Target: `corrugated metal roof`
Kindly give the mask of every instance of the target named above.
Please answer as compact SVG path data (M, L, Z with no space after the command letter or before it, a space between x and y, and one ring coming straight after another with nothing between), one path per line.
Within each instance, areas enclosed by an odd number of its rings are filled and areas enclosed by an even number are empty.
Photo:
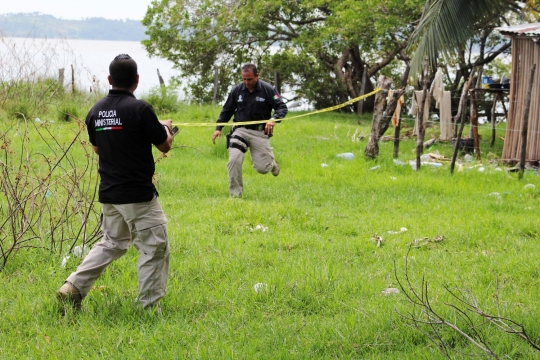
M513 26L508 26L498 27L494 29L497 30L503 34L516 35L521 35L536 36L540 35L540 22L536 23L532 23Z

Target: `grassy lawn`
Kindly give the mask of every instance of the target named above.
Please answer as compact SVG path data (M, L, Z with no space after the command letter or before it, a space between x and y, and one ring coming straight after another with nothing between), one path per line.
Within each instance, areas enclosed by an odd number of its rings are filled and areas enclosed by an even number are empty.
M378 161L366 161L363 155L371 125L371 115L365 115L359 127L356 116L326 113L279 123L271 142L282 171L278 177L256 174L247 155L244 165L244 198L228 198L225 139L211 145L212 127L181 127L172 151L157 163L156 183L168 219L172 252L168 292L162 303L162 317L136 309L137 282L135 249L111 265L87 297L80 312L61 315L54 293L81 261L43 236L37 245L16 250L0 273L0 358L41 359L327 359L340 358L373 359L426 359L445 358L429 337L441 339L453 359L483 353L449 326L415 328L403 316L422 318L422 309L408 301L397 279L408 289L405 274L416 291L421 292L424 279L430 304L437 313L470 335L477 331L488 346L502 358L537 358L539 353L516 335L507 334L468 312L475 330L448 303L464 308L448 290L460 294L486 312L522 323L533 342L540 343L539 221L538 217L540 180L534 171L527 171L521 180L495 160L501 155L502 139L490 149L490 127L482 127L481 161L466 162L451 176L448 161L441 167L424 166L417 172L407 162L415 158L416 139L404 139L400 146L401 167L393 162L393 142L381 142ZM215 122L220 107L186 106L170 116L176 122ZM9 139L17 159L22 125L0 118L1 140ZM75 122L57 123L45 125L64 144L70 142L79 127ZM54 158L54 150L45 146L30 126L32 150ZM424 151L451 157L451 143L439 143ZM93 189L96 157L89 159L93 165L83 177L86 191ZM89 163L80 143L72 149L74 162ZM5 193L0 193L0 219L8 216ZM350 161L335 155L351 151L356 157ZM398 288L400 293L383 294L387 288ZM429 128L426 139L438 131L436 126ZM498 135L504 136L504 124L498 124ZM70 254L65 268L61 261ZM366 138L353 136L357 130Z

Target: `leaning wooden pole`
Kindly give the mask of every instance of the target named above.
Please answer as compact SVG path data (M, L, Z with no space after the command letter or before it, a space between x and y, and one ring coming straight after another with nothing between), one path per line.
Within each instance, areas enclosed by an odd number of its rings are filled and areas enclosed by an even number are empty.
M363 70L361 86L359 95L362 96L365 94L365 86L367 79L367 67L368 66L364 65ZM363 109L364 99L362 99L358 102L357 107L358 123L360 126L361 122L361 116L363 112Z
M450 173L453 174L457 157L457 154L459 150L459 146L465 123L465 116L466 112L464 110L465 105L469 87L472 83L474 77L475 69L473 67L468 81L464 83L462 95L460 101L460 109L459 111L461 115L461 120L460 124L459 129L456 134L456 139L455 146L452 157L450 169ZM456 119L455 117L456 125L457 123Z
M424 61L424 69L422 77L423 87L423 95L418 114L419 121L418 122L418 130L416 152L416 170L419 171L421 166L421 156L423 152L423 145L425 134L425 130L426 126L424 122L424 118L425 104L427 99L428 93L427 89L428 75L428 62L427 57Z
M397 124L395 128L394 140L394 144L393 157L397 159L399 155L400 136L401 126L401 120L404 109L404 106L401 106L398 116ZM406 89L409 75L410 71L410 62L406 60L406 68L404 73L401 78L401 86L404 93Z
M528 121L530 109L531 96L534 79L534 76L536 68L536 63L531 66L530 74L529 83L527 92L524 112L522 129L521 133L522 143L520 160L519 171L519 179L523 178L524 171L525 167L527 146L528 128Z
M478 127L478 120L477 101L477 97L476 99L477 94L475 89L470 89L471 103L471 116L470 121L471 127L471 131L474 141L474 147L476 154L476 159L479 160L481 159L480 150L479 140Z

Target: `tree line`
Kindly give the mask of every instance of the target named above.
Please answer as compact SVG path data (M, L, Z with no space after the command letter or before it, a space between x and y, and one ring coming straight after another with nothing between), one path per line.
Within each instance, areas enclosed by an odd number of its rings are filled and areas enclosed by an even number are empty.
M10 14L0 15L0 31L4 36L13 37L20 37L24 38L28 37L47 38L51 39L58 38L95 40L141 41L146 38L144 27L140 21L125 19L127 20L112 20L101 18L90 18L79 20L68 20L55 18L54 16L37 13L19 13L17 14Z
M496 0L302 0L239 0L179 1L155 0L149 7L143 22L149 38L142 41L149 54L170 60L182 71L184 80L189 82L187 89L194 100L201 102L212 102L215 67L219 69L218 100L223 100L230 85L239 82L239 64L253 62L260 66L262 78L272 83L274 73L279 72L282 86L295 96L285 100L307 99L318 109L342 103L374 89L376 78L380 75L391 77L398 88L408 83L414 85L415 74L419 74L424 55L429 56L430 76L434 76L438 67L444 68L446 88L458 94L473 68L484 67L486 72L497 71L494 61L500 54L509 52L510 42L494 29L499 26L529 22L537 18L538 1ZM364 102L365 110L373 110L373 98ZM347 110L358 111L356 103Z

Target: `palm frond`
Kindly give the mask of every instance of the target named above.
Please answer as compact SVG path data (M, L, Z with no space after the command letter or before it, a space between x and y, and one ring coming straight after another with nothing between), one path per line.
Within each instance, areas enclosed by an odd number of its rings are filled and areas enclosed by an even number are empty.
M448 56L456 51L464 48L466 43L475 33L479 25L484 24L500 14L510 10L515 2L510 0L427 0L422 17L411 38L409 48L417 46L411 62L411 76L417 76L421 72L423 60L426 56L430 64L434 68L440 55Z

